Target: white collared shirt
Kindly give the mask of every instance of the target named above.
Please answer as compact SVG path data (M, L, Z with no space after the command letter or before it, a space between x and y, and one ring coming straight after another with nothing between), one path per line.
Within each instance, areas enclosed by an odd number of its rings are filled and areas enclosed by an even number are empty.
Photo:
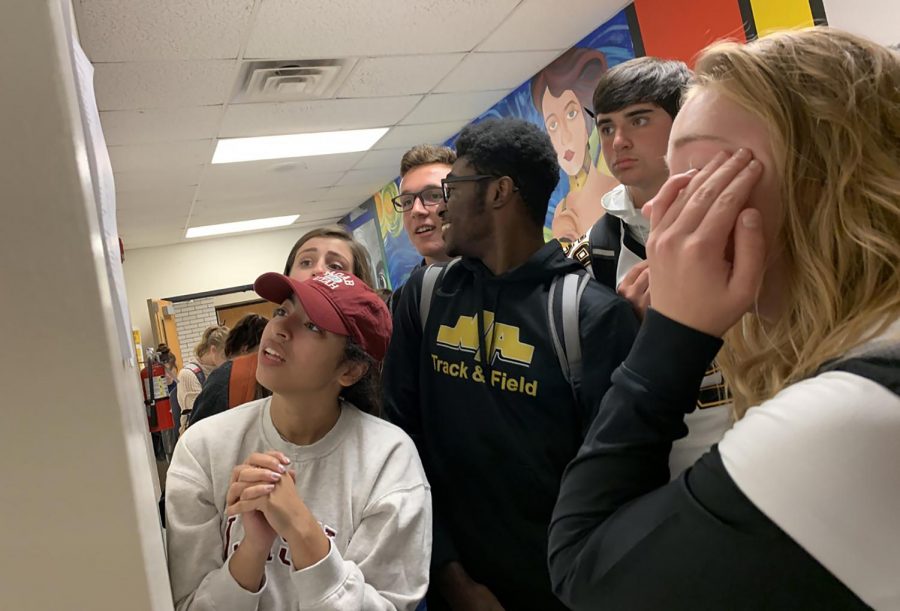
M619 185L601 198L601 203L606 212L623 221L628 232L635 240L642 244L646 244L650 230L650 223L634 205L633 201L625 185ZM624 232L620 238L621 248L616 271L616 286L620 284L632 267L643 261L642 257L633 252L625 245Z

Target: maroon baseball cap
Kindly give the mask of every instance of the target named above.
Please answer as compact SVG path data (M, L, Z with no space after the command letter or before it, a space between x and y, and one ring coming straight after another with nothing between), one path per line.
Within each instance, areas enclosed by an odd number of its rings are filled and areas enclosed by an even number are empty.
M336 334L350 337L359 347L376 361L382 361L386 353L392 330L392 319L388 309L381 298L360 279L349 273L336 271L329 272L301 281L273 272L263 274L254 282L254 289L263 299L280 304L295 294L311 321L321 328Z

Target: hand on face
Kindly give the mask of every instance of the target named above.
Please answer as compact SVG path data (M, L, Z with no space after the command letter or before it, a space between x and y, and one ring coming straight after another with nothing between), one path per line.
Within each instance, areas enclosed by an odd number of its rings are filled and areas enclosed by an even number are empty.
M651 233L647 245L650 274L654 277L651 292L653 308L671 319L713 336L721 336L751 308L761 284L765 265L765 244L759 210L745 207L751 191L762 175L762 167L745 148L733 154L719 153L702 170L672 176L644 210L651 217ZM733 255L730 251L730 239L733 235Z

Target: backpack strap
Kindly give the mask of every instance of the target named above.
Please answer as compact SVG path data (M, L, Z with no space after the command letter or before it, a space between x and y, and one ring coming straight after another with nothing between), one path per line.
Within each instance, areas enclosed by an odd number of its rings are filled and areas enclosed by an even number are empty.
M422 283L422 289L420 295L419 308L421 327L424 332L434 295L442 280L445 273L460 260L458 259L453 259L445 264L432 264L427 266L424 273Z
M238 357L232 360L231 370L228 382L228 409L232 408L254 400L256 392L256 372L258 365L258 352L254 352Z
M819 374L831 371L842 371L860 376L870 380L886 388L900 397L900 346L895 345L874 350L846 358L834 360L822 366L816 373Z
M206 379L206 375L200 366L193 363L187 363L184 368L194 373L198 380L202 387L205 383Z
M552 341L562 371L572 390L573 396L578 402L582 375L582 357L580 333L580 301L590 278L586 271L579 270L560 276L554 277L550 286L547 309Z
M607 212L592 228L588 235L589 256L594 278L612 290L616 291L616 275L619 256L621 251L622 221Z

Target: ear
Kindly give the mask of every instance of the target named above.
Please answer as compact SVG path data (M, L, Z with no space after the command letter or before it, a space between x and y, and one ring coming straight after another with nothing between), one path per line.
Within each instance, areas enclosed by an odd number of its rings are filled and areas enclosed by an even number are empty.
M368 372L369 364L359 361L348 361L343 362L341 368L341 372L338 377L339 384L343 387L349 387L357 382Z
M512 179L508 176L503 176L495 182L490 191L489 202L492 208L499 209L505 206L512 201L513 194L518 191Z

